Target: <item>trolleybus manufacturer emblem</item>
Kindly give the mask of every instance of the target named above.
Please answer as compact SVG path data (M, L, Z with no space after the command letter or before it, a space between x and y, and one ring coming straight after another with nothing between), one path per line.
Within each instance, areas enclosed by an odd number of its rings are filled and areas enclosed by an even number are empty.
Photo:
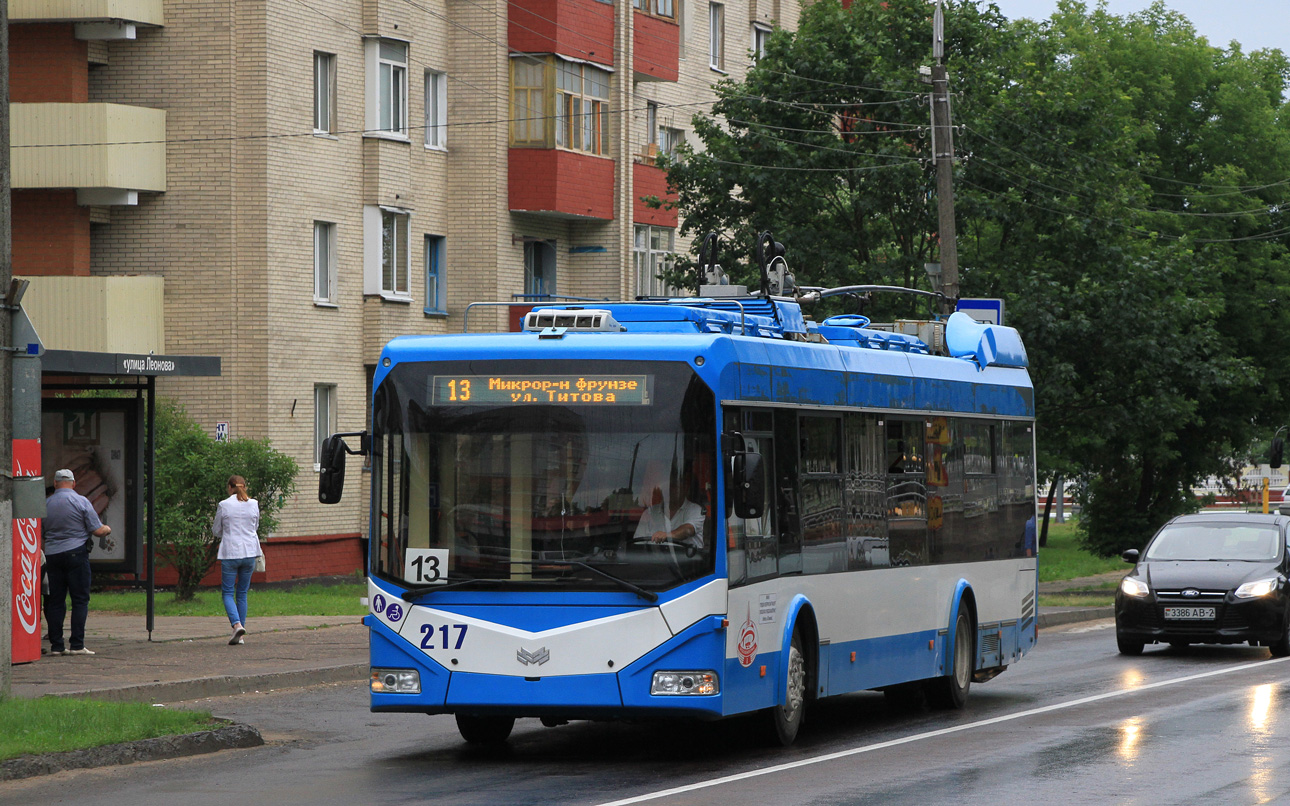
M517 651L517 660L526 666L532 664L541 665L547 662L550 658L550 653L548 649L544 647L532 652L530 652L522 648Z

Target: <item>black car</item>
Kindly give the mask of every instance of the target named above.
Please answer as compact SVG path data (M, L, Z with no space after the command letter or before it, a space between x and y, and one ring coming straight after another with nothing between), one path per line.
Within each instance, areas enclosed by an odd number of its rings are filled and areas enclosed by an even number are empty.
M1155 534L1141 554L1136 550L1124 551L1122 558L1137 565L1121 582L1114 601L1118 650L1125 655L1140 655L1145 644L1163 642L1176 646L1198 643L1242 644L1269 647L1274 657L1290 656L1290 586L1288 582L1287 538L1290 516L1234 513L1208 513L1175 517Z

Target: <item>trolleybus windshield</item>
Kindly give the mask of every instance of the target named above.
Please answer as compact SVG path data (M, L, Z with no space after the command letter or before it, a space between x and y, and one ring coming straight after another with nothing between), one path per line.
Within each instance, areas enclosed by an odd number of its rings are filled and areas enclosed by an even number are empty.
M373 490L376 497L372 566L377 575L417 588L479 590L513 589L634 590L646 595L714 571L715 447L715 400L707 386L684 364L640 362L489 361L483 373L475 362L410 362L395 366L383 381L374 398Z

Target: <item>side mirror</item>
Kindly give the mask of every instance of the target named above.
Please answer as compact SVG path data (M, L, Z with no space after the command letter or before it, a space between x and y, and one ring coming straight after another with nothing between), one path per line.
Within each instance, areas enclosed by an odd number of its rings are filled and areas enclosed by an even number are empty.
M1135 564L1139 561L1140 554L1139 550L1135 549L1129 549L1122 552L1121 557L1125 562Z
M1285 441L1281 438L1277 437L1272 440L1269 455L1269 466L1274 469L1280 468L1283 463Z
M730 493L736 516L745 519L754 519L763 516L765 497L765 476L762 455L754 453L738 453L733 456Z
M324 440L320 453L319 500L321 504L335 504L341 500L344 484L347 447L341 435L331 435Z

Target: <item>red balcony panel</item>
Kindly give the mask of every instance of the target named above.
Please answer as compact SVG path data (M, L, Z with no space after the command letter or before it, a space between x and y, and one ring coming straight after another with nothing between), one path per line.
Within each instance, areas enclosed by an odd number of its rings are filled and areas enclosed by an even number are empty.
M60 24L19 24L9 26L10 48L10 101L17 103L81 103L89 101L88 84L89 71L87 42L75 39L73 23Z
M652 209L642 201L642 197L655 196L665 201L675 202L677 198L676 194L668 192L666 172L660 168L636 162L633 166L633 219L633 223L675 228L678 224L678 215L677 210L664 208Z
M551 149L510 148L509 153L508 192L510 209L515 212L543 213L566 217L613 220L614 160L581 153Z
M531 53L555 53L606 65L613 66L613 6L593 0L516 0L509 5L508 20L508 44L512 51Z
M90 275L90 208L77 205L76 190L20 190L12 191L12 270L14 274L39 276Z
M634 15L634 49L633 68L637 80L676 82L679 75L679 26L674 22L637 11Z

